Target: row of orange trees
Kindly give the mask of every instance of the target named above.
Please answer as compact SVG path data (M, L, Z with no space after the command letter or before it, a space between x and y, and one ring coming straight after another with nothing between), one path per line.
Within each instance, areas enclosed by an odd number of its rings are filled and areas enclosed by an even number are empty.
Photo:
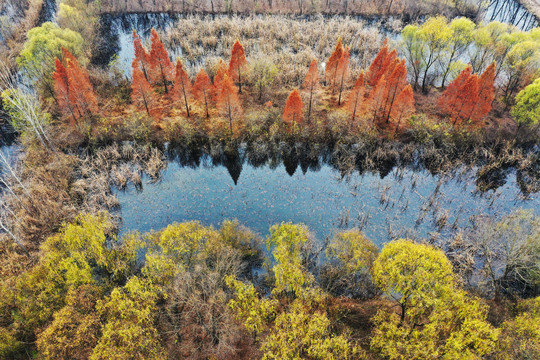
M287 99L283 113L283 120L290 124L309 124L313 113L314 102L322 90L333 97L332 103L349 113L351 126L361 118L385 128L395 128L396 132L403 128L405 121L415 113L415 103L413 90L407 79L407 67L404 59L399 58L396 49L390 50L386 40L366 72L361 72L346 95L350 79L349 68L350 50L339 38L335 48L327 62L324 74L324 88L320 81L317 60L312 60L301 88L292 90ZM199 70L193 83L179 58L174 65L156 31L152 29L150 50L145 49L137 32L133 33L135 57L132 63L132 102L151 116L158 116L159 93L163 93L184 109L187 117L191 116L191 104L196 102L203 107L206 117L210 118L211 108L216 108L221 116L227 118L232 133L233 120L243 112L239 95L247 74L247 61L242 44L238 40L234 44L228 66L222 59L212 81L204 69ZM478 123L490 111L494 96L495 64L491 64L479 77L468 65L439 97L439 109L454 124ZM53 75L58 104L64 115L71 117L74 121L87 114L97 112L97 99L86 71L68 51L63 49L63 61L56 59L56 70ZM303 100L301 92L305 95Z

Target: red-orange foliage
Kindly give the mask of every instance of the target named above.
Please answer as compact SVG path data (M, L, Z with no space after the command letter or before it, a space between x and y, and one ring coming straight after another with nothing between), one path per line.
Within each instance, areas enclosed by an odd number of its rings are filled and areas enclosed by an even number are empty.
M463 86L460 90L456 98L457 103L456 109L460 109L454 114L454 125L458 121L462 122L470 119L472 115L478 101L479 83L479 79L477 75L473 73L467 80Z
M384 101L384 105L381 116L385 119L387 123L389 122L392 109L395 103L397 97L403 90L407 85L407 71L405 63L405 59L393 64L395 64L395 66L390 74L387 79L386 86L386 94Z
M391 55L387 56L385 61L391 60L391 63L384 65L385 71L377 81L370 94L370 98L374 107L374 121L378 119L389 123L391 118L392 109L396 104L397 97L407 85L407 71L405 63L405 60L401 60ZM374 77L377 78L378 74Z
M245 74L247 67L247 63L244 49L240 42L237 39L233 46L228 71L229 76L237 83L239 84L239 92L242 93L242 74L246 75Z
M299 93L298 89L294 89L290 94L287 100L284 110L283 115L283 119L285 122L300 123L303 118L303 103Z
M327 62L326 67L325 74L325 78L326 84L332 87L332 94L334 93L335 85L337 80L338 74L338 69L340 60L342 57L344 50L341 37L340 37L333 52Z
M497 65L493 62L492 64L488 66L484 72L480 75L479 82L479 92L478 101L472 116L473 121L477 122L484 118L491 110L491 106L495 96L494 86L494 82L496 74L495 69Z
M174 71L174 67L169 58L169 56L154 27L151 31L151 40L150 63L150 78L154 83L163 85L165 93L168 93L168 83L172 81Z
M135 57L136 58L143 73L146 79L149 80L149 75L148 75L150 67L150 56L143 46L140 38L136 32L136 30L133 30L133 37Z
M209 112L209 103L211 94L213 90L213 86L209 77L203 68L201 69L197 75L193 86L192 91L193 95L197 100L205 105L206 117L208 118L210 117Z
M53 76L55 82L54 87L57 92L58 104L64 114L71 114L75 120L85 115L98 112L97 98L95 94L88 75L85 69L81 67L77 60L67 49L62 48L65 65L56 59L56 70Z
M226 65L222 59L220 59L216 73L214 77L214 92L213 96L216 102L217 102L221 91L221 88L224 78L228 71Z
M180 60L178 58L176 66L176 72L174 88L174 98L182 101L185 107L187 117L190 117L188 96L190 97L192 85L188 75L183 66Z
M362 71L356 81L354 87L349 94L348 100L346 104L346 109L352 114L351 123L354 123L356 117L363 114L368 111L367 106L367 102L365 98L365 87L364 72Z
M401 92L398 96L390 114L392 121L396 123L396 128L395 132L398 133L402 119L407 119L415 113L413 90L409 83Z
M350 55L349 48L350 47L346 46L340 59L338 63L337 74L337 80L339 84L339 90L338 105L342 104L341 103L341 98L347 79L348 81L349 69L349 65Z
M132 86L132 93L131 95L132 101L136 106L140 104L144 105L145 110L149 116L153 113L153 111L156 101L154 92L150 84L146 79L136 58L132 61L132 71L133 75Z
M313 94L315 90L319 87L319 74L317 66L317 62L314 58L310 64L309 69L304 80L303 85L303 89L309 92L308 114L307 118L309 123L312 108L313 98Z
M443 113L450 114L454 112L454 108L456 104L455 100L461 88L465 83L467 79L471 76L472 72L472 65L467 65L454 80L450 83L446 89L439 98L438 103L439 107Z
M368 101L372 105L373 117L373 122L377 119L381 109L384 102L384 99L386 95L386 79L385 75L381 75L383 76L377 81L377 86L371 89L369 94Z
M220 92L217 104L218 110L223 114L229 119L230 129L232 135L233 131L232 122L234 114L238 114L242 112L240 101L238 95L238 90L229 76L225 74L222 83L221 81Z
M397 57L397 53L395 49L389 52L387 39L385 39L381 48L381 49L372 62L367 72L366 77L367 82L371 87L375 87L382 76L389 73L389 68Z
M71 102L69 98L69 86L67 73L66 69L60 60L57 57L55 60L55 72L53 73L54 89L56 94L56 98L60 109L65 116L69 115L73 116L73 119L76 120L76 118Z
M490 110L492 98L490 87L494 78L494 67L487 69L484 76L483 83L487 89L480 89L480 78L475 74L471 74L472 68L468 65L450 84L440 97L438 102L441 109L444 113L449 115L453 125L466 122L470 120L474 122L480 120ZM483 101L480 98L480 92L484 97ZM479 108L478 103L481 103Z

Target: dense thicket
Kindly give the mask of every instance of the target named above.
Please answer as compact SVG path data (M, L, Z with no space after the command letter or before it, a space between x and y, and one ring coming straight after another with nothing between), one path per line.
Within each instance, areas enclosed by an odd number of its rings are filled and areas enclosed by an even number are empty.
M266 244L273 257L267 259L263 282L253 276L263 263L262 239L236 222L225 221L218 230L193 222L173 224L160 231L146 234L131 233L119 238L115 237L108 213L96 215L82 214L42 244L40 257L34 267L23 269L3 268L0 297L0 356L13 359L23 355L28 343L34 343L38 356L54 359L90 359L131 358L162 359L182 357L196 359L212 357L226 358L313 359L410 358L508 358L519 359L539 355L537 330L540 323L538 298L520 302L516 317L510 315L503 323L491 324L487 319L488 306L484 301L463 290L451 262L441 250L429 245L402 239L388 243L379 251L361 232L354 230L338 233L327 245L324 266L320 268L314 256L321 253L305 226L284 223L271 227ZM503 243L518 239L534 246L517 250L514 259L538 261L538 219L519 212L491 229L495 233L475 232L475 239L503 247L492 247L484 265L493 264L492 259L505 251ZM365 306L373 325L359 323L354 311L345 305L348 300L333 296L346 295L373 300L355 303L360 307ZM531 234L511 233L515 217L535 224ZM369 341L359 338L356 331L367 327ZM530 271L529 285L538 281L538 272ZM451 261L467 255L454 248ZM4 248L5 256L15 256L10 249ZM483 277L490 281L490 271L485 271ZM375 301L377 310L368 310Z

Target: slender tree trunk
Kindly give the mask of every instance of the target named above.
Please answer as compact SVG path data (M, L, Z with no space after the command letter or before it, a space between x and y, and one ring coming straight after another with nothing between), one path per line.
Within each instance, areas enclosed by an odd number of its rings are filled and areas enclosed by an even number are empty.
M314 86L312 81L310 89L310 95L308 109L308 116L307 121L308 125L310 123L310 119L312 107L313 89Z
M165 92L167 95L168 93L167 80L165 75L164 72L162 64L160 62L160 67L162 78L163 83Z
M230 94L228 97L228 103L227 101L228 107L228 111L230 127L231 135L233 135L232 119L232 112L231 105Z
M203 90L204 98L205 102L206 116L207 118L211 117L209 115L208 103L206 91L207 90Z
M187 97L184 84L182 84L182 87L184 99L186 109L187 117L189 118L190 116L189 107L187 99Z
M395 134L397 134L399 130L399 126L402 118L402 114L401 114L398 120L396 127Z
M241 70L240 66L238 66L238 70L239 84L239 93L242 93L242 83L241 74Z
M146 96L144 94L143 97L143 102L145 106L145 108L147 112L148 116L150 116L149 108L147 102Z
M386 116L386 122L388 125L391 112L393 105L393 103L395 100L396 95L397 91L397 85L394 89L393 95L390 104L388 111L388 113ZM386 114L386 104L385 107L383 114Z
M341 103L341 99L344 83L345 71L344 69L341 79L339 92L338 105L338 107Z
M26 248L12 232L0 221L0 227L13 238L14 241L20 246L27 256L29 259L30 257L30 255L27 249Z

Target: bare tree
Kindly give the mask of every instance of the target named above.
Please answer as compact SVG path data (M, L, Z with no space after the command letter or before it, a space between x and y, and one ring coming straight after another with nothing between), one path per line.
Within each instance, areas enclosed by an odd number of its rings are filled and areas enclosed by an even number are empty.
M448 252L449 257L453 262L456 270L467 282L469 286L476 287L483 292L498 297L502 295L516 295L537 294L540 277L540 217L536 216L532 210L518 210L497 221L491 218L480 217L476 219L474 228L457 236L449 247Z
M175 279L169 291L169 296L165 307L166 311L165 334L173 345L170 346L171 356L192 359L226 358L234 352L241 332L227 305L230 300L224 280L226 275L238 275L241 271L241 263L239 253L231 249L224 248L213 260L197 264L190 269L182 271Z

